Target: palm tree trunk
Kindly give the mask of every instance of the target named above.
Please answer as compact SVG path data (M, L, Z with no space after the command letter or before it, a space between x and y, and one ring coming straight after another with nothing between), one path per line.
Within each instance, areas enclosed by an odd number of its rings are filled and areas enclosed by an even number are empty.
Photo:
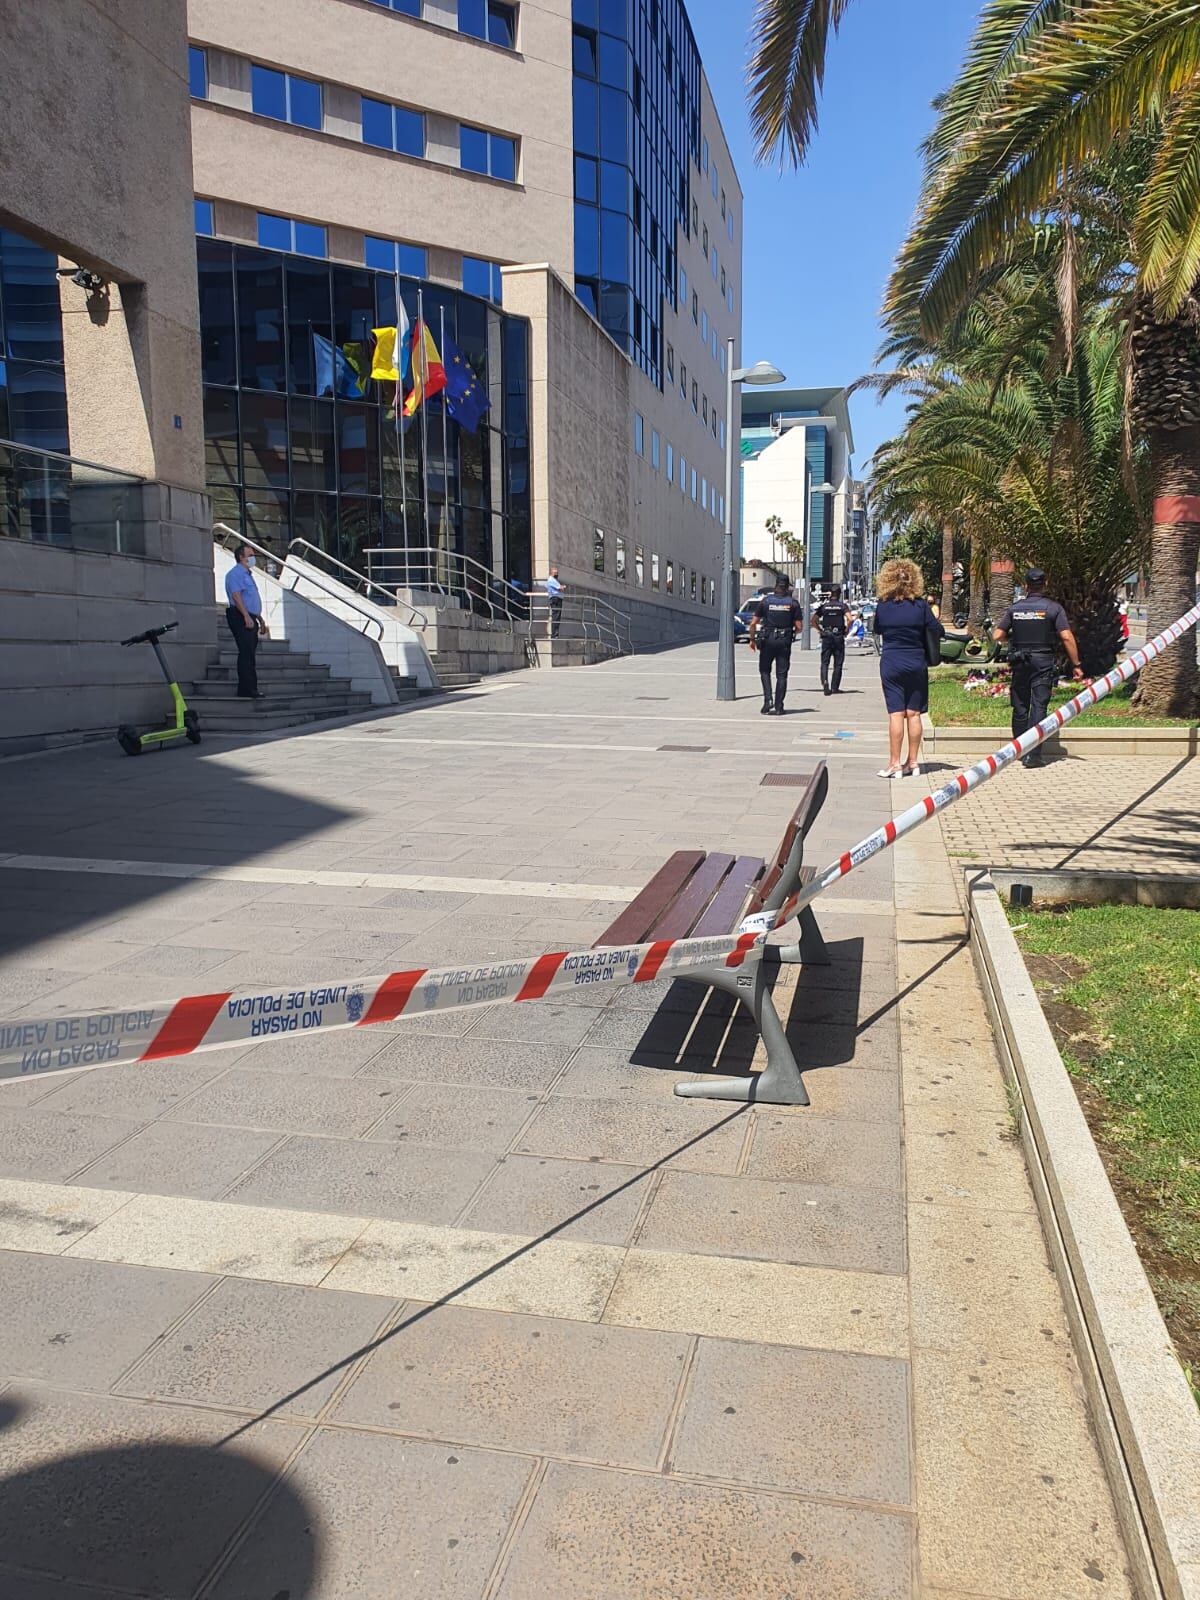
M1015 575L1013 562L994 557L991 562L989 592L989 601L990 615L994 626L998 624L1000 616L1012 604L1015 597Z
M942 531L942 557L940 610L943 626L951 626L953 617L954 551L954 530L951 522L945 522Z
M967 630L973 638L978 638L983 634L985 585L977 553L975 539L973 535L970 542L969 561L969 603L967 625Z
M1147 631L1152 638L1195 604L1197 566L1200 561L1200 427L1194 424L1180 428L1155 427L1148 430L1154 501ZM1197 635L1193 629L1141 672L1134 702L1144 711L1154 715L1194 716L1200 700L1200 673L1197 666Z

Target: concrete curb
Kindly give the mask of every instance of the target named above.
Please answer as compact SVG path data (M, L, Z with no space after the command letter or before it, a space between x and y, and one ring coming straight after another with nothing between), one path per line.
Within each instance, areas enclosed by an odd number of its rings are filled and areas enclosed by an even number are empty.
M1117 905L1137 905L1200 910L1200 874L1138 873L1113 871L1005 868L993 867L989 869L994 888L1004 897L1014 883L1027 884L1032 888L1034 904Z
M1020 1094L1022 1143L1051 1258L1060 1284L1100 1444L1140 1596L1172 1600L1200 1600L1200 1416L1003 909L994 883L976 868L966 873L971 944L1005 1072Z
M1055 737L1065 753L1078 759L1147 756L1182 759L1200 754L1200 727L1143 728L1128 725L1111 727L1068 727ZM944 755L980 756L991 752L1010 738L1008 726L976 727L957 725L937 725L927 721L926 734L936 740L937 751ZM1053 739L1046 748L1053 751Z

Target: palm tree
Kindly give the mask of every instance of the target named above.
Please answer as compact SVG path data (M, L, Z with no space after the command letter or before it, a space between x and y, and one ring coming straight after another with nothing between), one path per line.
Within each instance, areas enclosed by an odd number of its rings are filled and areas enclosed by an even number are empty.
M918 221L900 259L889 295L889 312L904 323L917 314L926 330L942 327L972 294L982 272L1005 258L1020 228L1047 212L1072 227L1078 180L1130 135L1149 128L1156 144L1150 170L1136 197L1131 232L1136 284L1129 322L1129 423L1148 443L1154 508L1149 626L1154 633L1192 605L1200 541L1200 163L1194 158L1200 118L1200 3L1196 0L987 0L959 79L940 103L939 124L926 146L926 183ZM760 156L802 161L813 133L828 41L848 8L849 0L759 0L750 77L752 123ZM1159 657L1143 674L1138 698L1156 713L1190 714L1200 697L1195 640L1189 636Z

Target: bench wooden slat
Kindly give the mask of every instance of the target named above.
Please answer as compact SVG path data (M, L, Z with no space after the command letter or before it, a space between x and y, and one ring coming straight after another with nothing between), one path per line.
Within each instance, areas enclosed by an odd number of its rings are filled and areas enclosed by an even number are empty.
M728 871L733 867L735 858L731 855L712 852L696 871L683 891L652 929L649 937L656 940L681 938L687 936L715 894Z
M757 886L748 914L761 910L785 869L798 835L806 835L825 801L828 785L828 768L822 760L809 778L807 786L795 811L787 826L779 849L770 867Z
M672 855L664 865L596 942L594 948L604 946L619 946L644 942L649 931L673 903L707 855L704 851L679 851Z
M718 892L696 924L693 933L695 937L708 937L730 932L737 924L748 893L761 872L764 864L761 858L743 857L737 860L725 878Z

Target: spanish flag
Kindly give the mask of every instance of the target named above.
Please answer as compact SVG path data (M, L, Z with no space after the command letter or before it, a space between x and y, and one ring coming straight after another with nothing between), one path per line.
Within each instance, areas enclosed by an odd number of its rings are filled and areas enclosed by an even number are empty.
M403 408L405 416L412 417L423 402L443 390L447 383L447 375L434 339L426 324L421 320L414 325L411 356L411 388L405 399Z

